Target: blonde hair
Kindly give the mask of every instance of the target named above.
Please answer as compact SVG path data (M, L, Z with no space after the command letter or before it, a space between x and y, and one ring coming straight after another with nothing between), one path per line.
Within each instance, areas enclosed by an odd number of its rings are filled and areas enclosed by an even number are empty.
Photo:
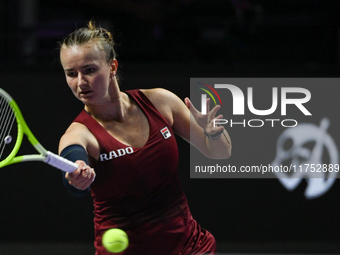
M91 20L86 27L78 29L71 33L66 37L59 43L60 48L59 49L60 51L64 48L75 46L81 46L92 42L97 44L100 49L104 51L106 58L108 63L116 58L116 53L114 49L115 44L113 40L112 34L106 29L100 27L96 27L95 22Z

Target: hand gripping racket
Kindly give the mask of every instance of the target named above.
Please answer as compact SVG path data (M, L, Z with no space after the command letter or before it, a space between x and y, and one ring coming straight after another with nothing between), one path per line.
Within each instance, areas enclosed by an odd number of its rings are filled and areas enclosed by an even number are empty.
M7 92L0 88L0 168L15 163L30 161L41 161L60 169L61 170L67 172L74 172L78 167L78 165L68 160L45 149L38 141L28 127L18 106L16 103ZM32 145L40 154L16 156L21 146L24 134L25 134Z

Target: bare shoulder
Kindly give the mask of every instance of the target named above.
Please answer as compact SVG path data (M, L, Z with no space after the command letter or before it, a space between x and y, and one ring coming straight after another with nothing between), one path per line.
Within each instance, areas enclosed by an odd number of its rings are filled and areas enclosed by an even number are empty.
M184 103L177 95L170 91L162 88L155 88L153 89L140 90L149 98L149 100L155 105L156 109L158 107L166 107L172 109L172 111L176 109L176 108L184 105Z
M161 88L156 88L152 89L141 89L141 90L148 98L156 108L163 116L169 123L171 126L173 122L173 111L176 106L180 103L181 105L182 101L175 94L168 90Z
M161 102L166 103L170 103L177 99L178 97L172 92L163 88L154 88L152 89L141 89L142 92L149 98L152 103L156 103Z
M180 99L177 95L165 89L157 88L155 89L145 90L141 90L150 100L154 105L169 122L175 132L182 137L187 140L190 138L189 129L190 131L190 112L184 101Z

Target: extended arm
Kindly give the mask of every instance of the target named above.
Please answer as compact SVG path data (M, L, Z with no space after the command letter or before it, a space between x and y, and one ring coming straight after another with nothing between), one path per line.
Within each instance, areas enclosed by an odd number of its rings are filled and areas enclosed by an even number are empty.
M145 92L156 107L159 110L172 126L174 132L179 135L199 150L201 153L210 158L219 159L226 159L230 157L232 145L228 132L222 127L213 125L213 120L222 118L222 114L216 117L217 112L221 106L216 106L210 111L208 110L208 115L203 115L193 106L188 98L185 99L185 103L173 93L164 89L154 89ZM210 135L216 138L210 139L206 135ZM208 98L207 104L209 104L209 100ZM220 135L217 133L221 132Z
M220 119L224 117L221 115L216 116L217 112L220 108L219 104L209 111L209 99L207 99L207 106L208 112L206 115L202 115L193 105L189 99L190 98L185 98L185 103L188 109L190 109L190 133L191 131L190 140L191 144L201 151L205 155L210 158L221 159L225 159L230 157L231 153L232 146L230 137L227 131L222 126L218 126L214 124L214 119Z
M88 191L90 186L95 178L95 173L93 169L89 166L89 162L86 149L88 141L87 142L86 130L77 124L70 127L62 137L60 141L59 147L59 151L60 155L78 164L79 168L71 173L63 173L63 182L68 191L73 195L77 197L84 196Z

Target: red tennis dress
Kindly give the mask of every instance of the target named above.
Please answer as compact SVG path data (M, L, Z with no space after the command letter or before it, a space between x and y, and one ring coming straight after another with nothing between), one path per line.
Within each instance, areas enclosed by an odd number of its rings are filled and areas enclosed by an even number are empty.
M143 93L139 90L130 90L126 92L139 106L148 119L150 130L148 140L142 148L136 148L125 145L114 138L94 119L83 110L74 121L84 124L94 135L100 144L100 159L94 167L96 174L96 179L91 186L91 192L94 202L95 246L97 255L110 255L102 245L101 240L103 233L109 228L119 228L125 231L129 238L129 246L125 251L118 254L132 255L216 254L216 243L214 237L207 231L201 228L193 218L189 210L187 200L182 190L177 173L178 161L178 151L174 133L166 121Z

